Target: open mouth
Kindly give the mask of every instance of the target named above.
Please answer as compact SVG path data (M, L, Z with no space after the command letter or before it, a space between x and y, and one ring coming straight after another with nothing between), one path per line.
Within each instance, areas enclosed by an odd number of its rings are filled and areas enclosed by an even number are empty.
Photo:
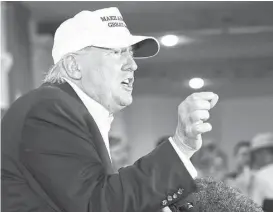
M130 90L134 89L133 88L133 86L134 78L132 77L128 78L127 78L121 82L121 83L125 89Z

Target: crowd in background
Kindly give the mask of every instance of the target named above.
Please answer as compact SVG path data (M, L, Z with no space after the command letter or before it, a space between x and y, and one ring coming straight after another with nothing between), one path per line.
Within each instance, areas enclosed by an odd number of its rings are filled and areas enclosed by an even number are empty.
M198 177L205 177L210 176L217 180L222 181L227 185L237 189L242 193L246 195L265 208L272 208L273 192L273 132L269 132L257 135L249 141L238 141L234 148L233 153L235 164L228 164L229 158L217 143L212 142L204 143L202 148L193 156L191 160L198 172ZM114 168L117 170L121 167L129 165L130 146L123 143L121 138L115 137L110 137L111 155ZM9 69L12 61L11 57L1 53L1 69L2 73ZM164 136L156 143L159 145L166 140L169 136ZM1 118L5 111L1 105ZM2 79L2 87L3 83L4 79ZM228 167L234 167L231 169Z
M216 180L224 182L227 185L238 190L245 195L251 198L258 204L262 206L272 208L273 192L273 133L267 132L269 133L262 133L257 135L250 141L238 141L233 150L234 164L228 164L228 157L218 144L215 142L204 142L203 147L193 156L191 160L198 172L198 177L202 178L205 177L211 177ZM128 146L126 151L123 146L118 144L122 139L111 137L110 141L112 149L112 159L116 169L128 165L129 151ZM156 142L156 146L167 140L169 136L163 136ZM230 171L229 167L233 167Z
M249 142L241 141L235 146L234 151L234 156L236 160L235 169L234 171L225 176L224 181L231 186L239 189L243 193L251 198L260 205L264 205L265 207L269 207L270 202L268 202L273 200L273 181L272 183L273 175L273 133L263 133L257 135ZM272 204L270 207L272 208Z

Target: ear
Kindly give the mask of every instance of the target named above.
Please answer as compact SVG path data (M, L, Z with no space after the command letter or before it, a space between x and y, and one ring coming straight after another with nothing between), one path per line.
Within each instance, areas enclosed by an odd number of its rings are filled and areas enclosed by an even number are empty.
M76 55L71 54L67 56L63 61L63 65L66 72L69 77L75 80L80 80L82 78L82 74L76 59L75 56Z

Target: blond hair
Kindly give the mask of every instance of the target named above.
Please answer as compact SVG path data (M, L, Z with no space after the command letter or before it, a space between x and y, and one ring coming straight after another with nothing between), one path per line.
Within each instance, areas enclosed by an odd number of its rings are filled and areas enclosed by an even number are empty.
M46 74L43 81L45 83L63 83L65 82L64 77L66 77L67 76L65 70L66 70L64 65L64 61L66 58L67 57L73 54L74 55L80 55L78 54L83 53L86 51L92 47L90 47L89 46L82 49L72 53L69 53L63 56L57 63L52 66Z

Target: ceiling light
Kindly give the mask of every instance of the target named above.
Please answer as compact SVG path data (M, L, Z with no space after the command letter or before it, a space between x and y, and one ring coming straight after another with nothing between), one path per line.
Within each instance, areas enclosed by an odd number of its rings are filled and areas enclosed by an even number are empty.
M175 46L178 42L179 39L178 38L176 35L166 35L161 38L161 43L166 46L170 47L171 46Z
M203 87L204 85L204 80L201 78L191 78L193 79L189 80L189 86L193 89L199 89Z

